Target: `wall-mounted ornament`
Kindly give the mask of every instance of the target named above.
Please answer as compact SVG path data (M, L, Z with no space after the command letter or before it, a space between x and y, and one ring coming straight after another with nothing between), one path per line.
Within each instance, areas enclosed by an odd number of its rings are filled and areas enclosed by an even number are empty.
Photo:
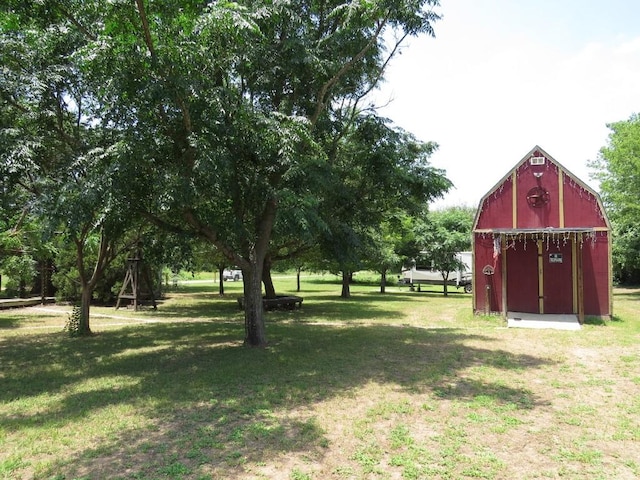
M532 207L537 208L542 207L547 204L550 200L550 195L547 190L540 186L536 186L529 190L527 194L527 203Z
M485 265L487 266L483 267L482 272L485 275L492 275L496 272L495 271L494 267L490 265Z

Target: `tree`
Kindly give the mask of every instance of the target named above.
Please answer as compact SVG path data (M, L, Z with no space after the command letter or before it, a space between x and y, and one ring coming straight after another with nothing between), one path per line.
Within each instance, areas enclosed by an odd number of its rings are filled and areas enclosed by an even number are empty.
M207 271L217 271L219 281L218 284L218 293L220 296L224 296L224 270L231 265L229 265L229 260L214 246L210 243L200 238L196 238L197 242L193 242L192 257L193 267L198 270Z
M443 280L443 295L448 296L447 285L450 273L464 267L463 263L456 257L457 253L471 249L471 234L474 216L474 209L463 207L453 207L429 212L426 223L421 226L421 236L424 247L424 260L435 269L441 272Z
M398 269L409 260L418 256L420 249L416 247L407 256L407 251L409 247L409 243L414 236L413 221L413 217L402 211L396 213L391 215L380 224L379 228L372 230L372 236L374 243L374 250L369 253L367 264L368 268L381 274L380 289L380 293L386 293L387 277L389 272Z
M600 190L603 201L613 226L613 234L614 242L612 251L614 274L619 282L636 284L640 283L640 226L640 204L638 200L640 196L640 115L634 114L628 120L607 124L611 131L607 145L601 148L597 160L590 162L590 166L594 171L592 176L600 182Z
M0 288L3 274L10 274L13 281L23 282L32 273L33 267L32 261L26 262L23 256L28 252L23 233L23 228L28 219L28 210L24 205L25 198L21 188L11 181L9 176L0 166Z
M102 117L103 106L99 103L80 65L75 63L74 56L88 44L87 33L63 4L34 4L32 10L19 2L9 2L8 8L0 9L1 58L5 74L0 82L3 125L1 133L3 168L29 195L28 204L32 213L40 218L46 232L52 233L59 231L76 249L76 271L81 292L81 311L77 335L90 335L89 312L93 291L107 268L123 249L129 248L126 237L131 220L130 210L119 193L119 185L126 185L126 179L120 176L115 161L121 154L119 136L107 118ZM76 6L87 22L93 17L92 11Z
M388 268L390 245L380 235L381 225L403 212L408 213L417 212L430 201L441 196L452 185L441 170L430 166L429 159L438 146L432 142L421 142L411 134L395 126L388 120L369 113L361 113L350 118L338 127L334 135L337 139L329 160L332 164L330 193L323 198L322 211L325 215L326 228L321 237L326 259L333 262L333 270L342 274L342 298L350 297L349 282L352 274L375 258L381 261L377 266Z
M261 289L263 270L280 204L285 198L307 196L311 185L308 168L325 160L316 138L331 107L343 99L369 91L381 76L396 47L385 50L386 31L397 31L399 44L406 36L432 32L431 22L438 18L429 8L437 2L396 2L392 5L366 2L346 4L327 2L245 2L241 4L188 2L178 16L168 3L136 1L136 11L125 13L113 10L103 23L110 28L97 34L91 67L114 100L113 117L128 135L132 153L129 165L149 172L154 184L144 183L139 191L146 192L149 217L169 228L185 227L215 244L232 263L242 267L245 287L245 344L259 346L266 345ZM127 118L135 111L135 121Z
M398 234L390 226L387 221L380 225L380 230L373 230L371 234L373 241L374 248L367 257L367 263L372 270L376 271L381 274L380 287L380 293L386 293L387 278L387 274L391 269L400 265L400 257L396 250L398 238Z
M255 346L267 345L261 295L262 274L280 204L286 198L308 198L314 186L308 174L313 165L325 163L326 153L319 148L322 126L335 105L371 90L380 79L389 60L408 36L433 33L432 23L439 18L432 10L438 0L375 2L244 1L240 3L186 0L178 8L172 0L137 0L129 2L70 1L40 5L36 13L46 10L52 19L45 27L56 31L61 40L71 40L71 51L65 58L72 63L67 71L80 72L91 93L83 101L100 107L97 121L116 135L120 149L117 169L129 183L117 186L133 207L167 231L186 231L202 237L217 247L231 263L242 267L245 287L245 344ZM15 15L32 15L30 8L11 0L5 24L12 23ZM34 21L34 29L46 30Z

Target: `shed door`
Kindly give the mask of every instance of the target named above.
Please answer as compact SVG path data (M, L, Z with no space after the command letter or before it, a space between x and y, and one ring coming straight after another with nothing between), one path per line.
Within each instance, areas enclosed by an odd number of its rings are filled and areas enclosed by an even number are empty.
M525 249L525 242L517 242L509 246L507 250L507 310L517 312L552 314L561 314L574 313L574 295L572 246L571 242L556 244L539 241L527 240Z
M572 270L573 259L572 256L572 241L561 241L557 243L544 244L543 253L543 271L544 313L553 314L563 314L574 313L574 290Z
M507 300L506 305L508 311L532 313L539 313L539 283L538 250L535 242L531 240L525 242L517 242L507 245L506 253L507 273L506 277L507 287Z

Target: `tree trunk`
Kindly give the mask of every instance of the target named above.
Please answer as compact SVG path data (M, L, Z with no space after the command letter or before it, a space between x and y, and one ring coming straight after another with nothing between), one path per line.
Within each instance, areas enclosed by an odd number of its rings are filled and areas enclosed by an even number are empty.
M219 275L219 294L220 296L224 296L224 280L223 276L225 267L224 265L220 265L219 267L218 265Z
M249 249L248 261L242 262L244 289L245 313L245 346L266 347L266 330L262 294L262 276L265 260L268 254L269 243L277 209L277 201L274 197L267 201L258 226L255 245Z
M383 269L381 273L381 277L380 292L382 294L386 293L386 276L387 270L385 269Z
M444 273L443 276L443 294L444 296L448 296L448 278L449 274L447 271L446 276Z
M277 200L275 197L267 200L263 211L258 222L255 237L255 243L247 242L242 250L247 254L235 253L231 248L220 242L216 231L201 223L192 211L188 210L184 213L186 221L223 252L228 259L233 261L241 267L243 276L245 325L245 334L244 345L254 347L263 347L267 345L262 293L262 276L265 259L267 255L277 208Z
M300 292L301 290L301 271L302 267L297 267L297 275L296 273L297 281L297 292Z
M350 298L350 279L352 278L350 272L343 272L342 279L342 287L341 298Z
M263 261L259 262L252 262L250 270L243 270L244 296L245 322L245 338L244 342L246 346L259 347L264 347L267 345L262 296L262 267Z
M91 335L90 322L90 306L92 295L93 288L87 284L83 284L81 288L81 299L80 310L81 314L77 334L80 336L86 336Z
M46 289L47 291L46 284L46 266L44 261L41 261L40 268L41 282L40 280L41 285L40 286L41 302L44 306L45 303L46 295Z
M272 298L270 299L276 298L276 293L271 274L271 259L269 255L267 255L264 261L263 267L262 278L262 283L264 284L265 292L265 296L267 299Z

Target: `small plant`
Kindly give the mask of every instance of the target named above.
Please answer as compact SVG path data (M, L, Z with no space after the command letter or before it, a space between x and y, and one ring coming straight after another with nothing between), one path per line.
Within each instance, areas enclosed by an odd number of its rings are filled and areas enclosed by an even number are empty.
M311 480L312 477L308 474L301 471L297 469L295 469L291 472L290 476L291 480Z
M64 330L70 337L76 337L80 335L81 313L81 309L80 305L74 305L71 313L69 314L67 322L65 323Z

